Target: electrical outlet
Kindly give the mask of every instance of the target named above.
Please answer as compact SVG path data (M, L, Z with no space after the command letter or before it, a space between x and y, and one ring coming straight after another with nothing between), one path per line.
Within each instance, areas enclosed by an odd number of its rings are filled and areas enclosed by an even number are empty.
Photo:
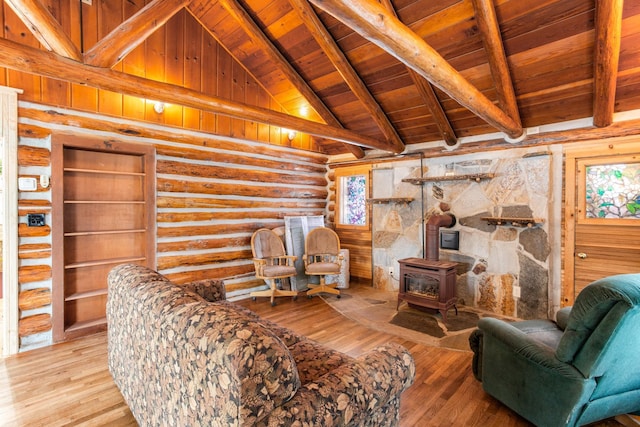
M393 276L394 272L394 267L390 267L392 266L388 267L388 274L391 276Z
M514 286L513 289L513 294L514 298L520 298L521 296L521 288L518 286Z

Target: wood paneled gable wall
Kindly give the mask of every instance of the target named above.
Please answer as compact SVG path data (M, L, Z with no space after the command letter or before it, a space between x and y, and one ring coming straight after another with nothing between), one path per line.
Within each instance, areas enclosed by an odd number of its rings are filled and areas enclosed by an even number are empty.
M193 89L201 93L278 112L285 112L283 108L202 26L188 11L181 10L111 68L113 70L155 81ZM133 96L48 77L43 77L9 69L2 68L0 72L0 84L23 89L20 100L59 106L84 111L213 133L218 135L244 138L272 144L317 151L318 147L308 134L298 133L293 140L289 140L288 130L255 121L234 119L228 116L170 103L166 104L164 114L154 112L155 99ZM86 52L118 26L124 17L129 17L141 9L141 2L99 2L99 7L79 9L75 2L63 0L44 2L63 28L68 28L71 39ZM1 11L4 39L37 48L38 41L4 2ZM80 19L85 23L81 28L95 28L95 33L78 33Z

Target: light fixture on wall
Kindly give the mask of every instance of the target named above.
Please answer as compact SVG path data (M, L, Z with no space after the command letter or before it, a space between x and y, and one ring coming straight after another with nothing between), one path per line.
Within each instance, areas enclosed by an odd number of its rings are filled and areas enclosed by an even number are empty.
M158 101L157 100L154 104L154 110L157 114L161 114L164 112L165 106L164 102Z
M286 135L288 140L290 142L296 137L297 133L295 130L287 129L289 128L281 128L281 135Z

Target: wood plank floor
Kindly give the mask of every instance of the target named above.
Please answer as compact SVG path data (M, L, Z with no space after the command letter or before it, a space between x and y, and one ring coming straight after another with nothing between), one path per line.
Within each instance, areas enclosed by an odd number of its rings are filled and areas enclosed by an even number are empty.
M320 298L309 299L302 297L292 302L290 298L278 298L278 304L273 308L265 298L258 301L245 300L240 303L263 316L299 332L328 346L355 356L384 343L394 341L404 345L414 356L417 367L416 383L402 395L401 426L528 426L527 422L483 392L481 386L473 377L470 370L471 352L420 345L387 333L367 328L339 314ZM15 426L131 426L136 424L108 372L106 352L106 335L103 333L48 347L27 352L0 360L0 425ZM613 421L599 424L611 426L617 424Z

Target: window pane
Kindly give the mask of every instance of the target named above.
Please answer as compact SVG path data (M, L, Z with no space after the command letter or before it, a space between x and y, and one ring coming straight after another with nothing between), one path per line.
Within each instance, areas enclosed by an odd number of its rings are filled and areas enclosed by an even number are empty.
M628 164L594 165L586 167L586 218L595 218L640 219L640 163L630 163Z
M366 184L367 180L365 175L354 175L343 177L343 186L342 215L342 223L349 225L366 225Z

